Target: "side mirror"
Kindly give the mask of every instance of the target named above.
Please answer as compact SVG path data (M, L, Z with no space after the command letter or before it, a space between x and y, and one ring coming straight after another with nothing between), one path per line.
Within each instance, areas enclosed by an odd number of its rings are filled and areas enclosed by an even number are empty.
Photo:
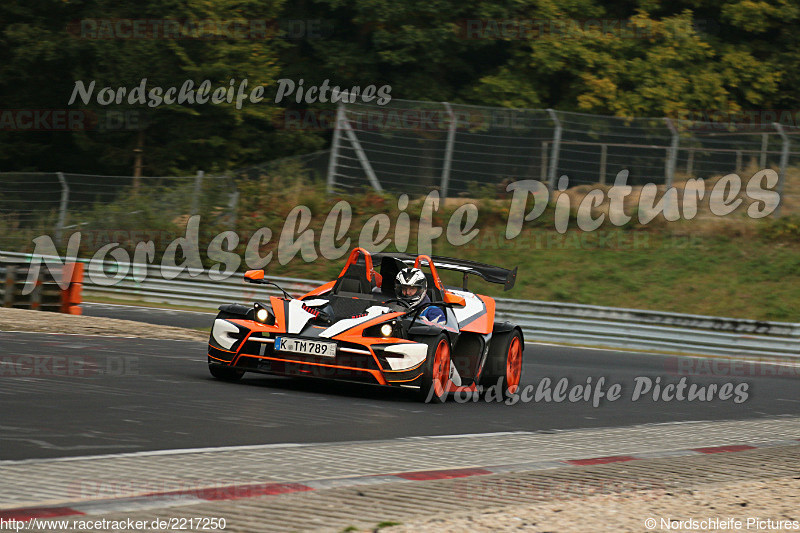
M466 306L466 302L465 298L449 292L444 292L443 297L443 302L450 304L460 307Z
M248 270L244 275L244 281L251 283L262 283L264 279L264 273L263 269L261 270Z

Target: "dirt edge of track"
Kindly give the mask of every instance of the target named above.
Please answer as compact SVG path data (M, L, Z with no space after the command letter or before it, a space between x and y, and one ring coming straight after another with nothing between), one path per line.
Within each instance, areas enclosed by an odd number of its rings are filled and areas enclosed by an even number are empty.
M465 516L453 517L437 516L409 521L393 527L381 528L382 533L401 533L423 531L436 531L440 533L459 533L466 531L510 532L523 530L533 532L636 531L680 529L684 531L769 530L792 531L800 519L797 510L797 494L800 489L800 482L795 476L776 479L696 487L667 491L640 491L624 494L598 495L571 501L555 501L531 505L500 508L472 513ZM698 522L694 527L682 527L670 521L694 520ZM758 518L762 523L747 522Z
M0 331L11 331L110 336L156 339L200 341L208 340L208 333L196 330L167 326L149 324L126 320L70 315L57 313L8 308L0 308Z

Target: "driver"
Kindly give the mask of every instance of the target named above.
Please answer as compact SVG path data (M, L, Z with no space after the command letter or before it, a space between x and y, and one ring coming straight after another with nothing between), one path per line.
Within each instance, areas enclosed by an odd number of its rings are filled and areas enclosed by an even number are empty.
M429 305L431 301L427 294L427 281L422 271L417 268L404 268L397 275L395 281L395 290L397 298L409 304L410 308L427 306L420 314L421 317L431 322L444 325L446 321L445 313L440 307Z

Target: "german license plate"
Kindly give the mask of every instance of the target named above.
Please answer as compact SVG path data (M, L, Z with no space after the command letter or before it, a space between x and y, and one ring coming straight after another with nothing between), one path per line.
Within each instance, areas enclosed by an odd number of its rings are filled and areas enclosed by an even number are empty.
M275 341L275 346L276 350L280 351L334 358L336 354L336 343L289 337L277 337Z

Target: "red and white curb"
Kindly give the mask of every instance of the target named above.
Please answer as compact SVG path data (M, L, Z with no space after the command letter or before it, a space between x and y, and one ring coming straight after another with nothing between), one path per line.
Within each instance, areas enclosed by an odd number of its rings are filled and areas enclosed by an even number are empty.
M796 446L799 439L743 445L730 445L654 452L637 454L562 460L553 460L483 467L414 471L389 474L367 475L296 482L285 482L236 484L191 490L152 493L141 496L80 501L68 506L31 507L0 510L0 520L28 521L35 518L45 519L69 516L107 514L113 512L128 512L196 504L207 502L234 500L329 489L402 482L412 482L454 479L513 472L525 472L575 466L588 466L650 459L739 452L756 449L784 446Z

